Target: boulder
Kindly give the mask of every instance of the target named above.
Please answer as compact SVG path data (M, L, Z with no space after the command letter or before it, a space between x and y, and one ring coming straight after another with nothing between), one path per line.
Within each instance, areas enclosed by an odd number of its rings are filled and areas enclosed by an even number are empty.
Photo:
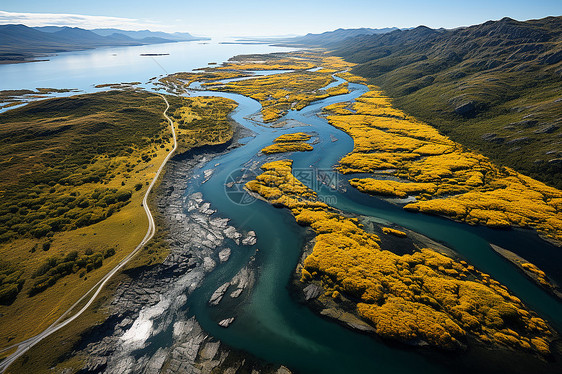
M230 317L232 318L229 318L222 320L218 323L218 325L225 328L229 327L232 322L234 321L234 317Z
M466 102L461 104L454 109L455 113L464 117L470 117L475 116L477 112L475 103L472 101L468 102Z
M209 300L209 305L211 305L215 306L219 304L227 290L230 286L230 282L226 283L221 286L214 292Z

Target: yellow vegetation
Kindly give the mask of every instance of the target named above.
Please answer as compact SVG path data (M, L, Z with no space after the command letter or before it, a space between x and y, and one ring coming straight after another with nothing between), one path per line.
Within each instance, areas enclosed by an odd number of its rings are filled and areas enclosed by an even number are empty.
M520 264L521 267L527 271L533 274L534 276L541 285L545 286L550 289L554 288L554 287L548 279L545 273L535 265L531 263L525 262Z
M335 87L335 90L322 90L322 88L329 84L333 79L330 75L322 70L317 72L305 71L300 71L266 76L253 79L231 82L216 88L222 91L232 91L252 98L259 101L262 105L262 115L264 122L270 122L277 119L289 110L293 109L298 110L302 109L313 101L342 93L342 89L348 90L347 88Z
M179 102L174 105L175 110L171 113L171 117L175 123L178 141L178 153L182 153L196 146L221 144L232 138L233 131L228 119L228 115L238 106L234 101L228 99L217 97L183 97L178 99Z
M422 249L411 254L399 255L381 249L379 236L363 230L356 219L346 217L317 199L316 194L305 186L292 175L292 160L283 160L264 164L261 168L265 171L254 180L247 183L246 187L274 204L289 207L299 224L309 226L316 232L316 240L312 253L305 258L300 280L305 282L316 281L321 283L327 294L337 300L343 298L356 304L357 314L375 327L379 335L409 343L427 342L431 345L452 349L457 348L466 334L471 334L484 341L516 348L548 353L548 338L550 332L545 322L526 309L519 299L510 294L505 287L465 262L458 262L431 249ZM385 233L393 229L384 228Z
M393 235L399 237L406 237L407 235L405 232L395 229L387 227L383 227L382 230L384 234L388 234Z
M311 139L311 135L302 132L298 132L296 133L284 134L278 137L274 140L275 143L284 142L302 142L307 141Z
M261 114L264 122L275 121L290 110L299 110L308 105L312 101L349 92L347 81L335 87L323 89L334 80L332 74L348 69L354 65L344 61L340 58L303 52L295 52L284 56L260 55L241 56L221 67L207 68L200 72L190 73L178 73L159 80L173 89L198 81L208 89L235 92L251 97L259 101L262 106ZM220 82L227 79L234 78L249 77L248 70L295 70L290 72L230 82ZM313 67L322 67L322 69L310 71Z
M403 198L408 196L409 194L418 193L434 193L437 187L434 183L405 183L388 180L380 180L369 178L359 179L355 178L350 180L350 184L363 192L383 195L394 196Z
M305 133L299 132L297 133L285 134L280 136L274 140L274 144L265 147L260 151L265 154L281 153L286 152L309 151L313 150L313 146L304 142L310 140L311 136Z
M241 61L232 61L216 68L219 70L258 70L304 70L316 67L316 64L310 61L294 58L282 58L276 59L271 56L266 56L258 57L253 61L250 56Z
M262 153L267 154L290 152L311 151L313 150L313 146L307 143L301 142L283 142L281 143L276 143L269 146L264 147L261 151Z
M414 183L400 183L395 181L367 178L351 180L351 184L363 192L401 197L418 194L418 201L406 205L405 209L426 213L443 215L472 224L481 224L493 227L506 227L514 225L533 228L551 237L562 240L562 192L505 167L499 168L482 155L465 150L461 145L438 133L436 129L412 118L391 106L390 100L376 86L369 86L370 90L357 99L353 104L345 103L333 104L325 109L333 113L327 117L330 123L348 133L354 140L354 151L340 160L338 169L344 173L375 172L391 175ZM350 105L355 112L346 109Z
M66 198L62 204L75 214L93 216L88 211L94 204L90 201L79 205L72 202L82 197L106 191L126 189L132 192L129 200L93 222L50 233L47 238L21 237L2 243L0 249L0 284L5 283L4 266L17 268L18 281L26 280L12 305L0 305L0 346L5 346L25 339L40 332L49 325L134 249L145 235L148 223L143 205L143 198L148 185L172 147L172 138L168 123L162 116L166 103L156 95L127 92L120 93L110 92L65 99L64 107L69 109L72 100L104 100L89 109L87 113L79 112L81 105L72 105L73 110L64 112L60 117L53 116L31 122L31 127L38 128L38 123L76 128L80 137L72 138L70 133L61 132L61 144L76 143L85 147L73 152L73 158L84 157L87 166L63 182L45 186L45 206L58 204L58 196ZM233 135L226 117L236 106L234 102L220 98L192 98L180 99L168 97L171 106L168 112L176 122L179 143L186 148L228 140ZM76 251L80 259L91 253L95 257L99 253L107 254L109 250L115 253L99 261L94 267L83 269L77 266L50 279L53 284L31 297L33 288L41 285L40 269L53 259L68 259L68 255ZM44 160L39 163L40 153L35 149L34 161L30 156L29 162L18 162L27 172L13 173L21 178L33 177L38 181L39 171L48 171ZM143 257L147 264L154 264L167 248L153 239ZM111 129L111 144L100 146L85 135L96 134L92 129ZM64 155L65 149L53 143L44 159L48 161ZM37 197L40 187L36 181L34 189L28 194L30 198ZM133 132L119 131L130 121ZM9 170L4 169L2 184L8 182ZM20 192L26 192L24 181L12 180L19 183ZM145 139L135 145L135 136ZM44 221L56 218L43 214ZM78 184L75 176L80 176L85 179ZM101 179L96 172L101 170L105 172ZM43 103L44 108L57 100ZM105 140L105 133L101 131L99 137ZM124 147L128 152L119 153ZM9 129L7 121L4 130ZM22 147L25 152L30 147Z

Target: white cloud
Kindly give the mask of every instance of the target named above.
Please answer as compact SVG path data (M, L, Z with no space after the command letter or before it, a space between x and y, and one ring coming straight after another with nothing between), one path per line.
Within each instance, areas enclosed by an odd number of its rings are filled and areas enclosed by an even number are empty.
M0 11L0 24L23 24L31 27L44 26L65 26L78 27L87 29L104 28L116 28L128 30L139 30L148 28L152 30L165 31L166 27L150 21L136 19L116 17L82 15L74 14L33 13L21 13Z

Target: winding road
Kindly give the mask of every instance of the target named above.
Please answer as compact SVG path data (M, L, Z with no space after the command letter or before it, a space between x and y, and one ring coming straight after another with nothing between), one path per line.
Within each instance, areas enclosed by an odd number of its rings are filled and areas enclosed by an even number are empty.
M19 343L10 346L3 349L4 352L10 349L17 347L16 351L4 359L0 364L0 373L2 373L14 362L40 341L69 324L79 317L95 300L109 280L123 268L153 237L156 231L154 219L148 204L148 197L166 164L175 152L177 148L177 139L176 134L172 120L168 117L167 112L170 106L165 96L158 94L165 102L167 106L162 115L168 120L172 132L174 145L172 150L168 154L158 169L147 190L144 196L142 204L148 219L149 225L146 234L140 243L136 246L134 250L122 260L75 303L68 309L54 322L43 331L36 335ZM93 292L93 294L82 308L68 318L66 317Z

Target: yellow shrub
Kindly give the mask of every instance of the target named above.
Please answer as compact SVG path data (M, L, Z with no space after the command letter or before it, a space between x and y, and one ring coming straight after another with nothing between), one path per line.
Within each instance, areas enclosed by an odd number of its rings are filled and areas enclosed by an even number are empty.
M405 232L395 229L387 227L383 227L382 230L384 234L390 234L399 237L406 237L407 235Z
M292 160L283 160L263 164L263 174L247 184L247 188L260 194L274 204L284 205L291 210L299 224L310 226L317 234L312 253L305 258L301 278L305 282L313 277L321 282L328 296L336 297L347 296L351 300L357 300L357 314L374 326L379 335L407 342L425 341L431 345L452 349L459 345L458 340L468 333L497 344L526 348L526 338L539 338L549 349L545 339L549 332L546 322L526 310L525 306L498 283L468 264L458 262L431 249L423 248L411 254L399 255L380 248L378 236L363 231L356 219L345 217L325 204L316 200L316 194L301 183L291 173ZM533 346L537 350L544 353L544 348L538 340ZM383 228L383 232L404 233L388 228ZM504 328L507 323L514 326L511 330ZM466 277L465 273L470 274L470 279L458 279Z

